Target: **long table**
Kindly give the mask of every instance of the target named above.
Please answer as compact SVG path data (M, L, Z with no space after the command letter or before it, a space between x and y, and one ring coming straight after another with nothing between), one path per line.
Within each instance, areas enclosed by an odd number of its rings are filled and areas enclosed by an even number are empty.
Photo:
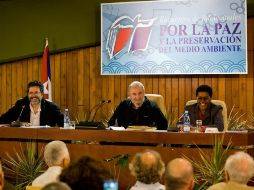
M181 157L184 155L194 159L199 159L198 148L197 150L196 145L200 147L209 154L211 151L211 145L213 145L216 138L220 138L224 135L224 145L226 146L230 140L231 141L235 149L246 149L254 157L254 132L244 133L218 133L214 134L208 133L180 133L161 131L119 131L97 130L68 130L56 128L35 129L25 128L0 128L0 157L6 157L7 151L10 155L14 155L16 151L20 146L32 140L36 145L38 153L50 140L62 140L67 143L70 153L72 161L77 159L82 155L87 154L101 160L117 155L124 154L130 155L130 158L140 151L147 149L152 149L158 151L161 155L165 163L176 157ZM129 173L128 169L122 169L120 176L120 189L126 189L126 187L134 182L133 178L126 177Z

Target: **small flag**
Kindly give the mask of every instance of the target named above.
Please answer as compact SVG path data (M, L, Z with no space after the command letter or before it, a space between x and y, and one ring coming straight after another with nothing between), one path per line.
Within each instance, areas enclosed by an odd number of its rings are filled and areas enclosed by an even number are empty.
M42 82L44 86L44 98L50 100L48 101L52 101L52 96L51 79L50 62L50 58L48 44L48 40L46 37L46 43L43 55L42 62Z

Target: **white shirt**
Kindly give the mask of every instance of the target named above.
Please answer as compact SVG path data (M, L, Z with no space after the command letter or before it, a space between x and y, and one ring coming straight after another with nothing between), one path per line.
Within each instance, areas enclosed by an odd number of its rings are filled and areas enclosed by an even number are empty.
M165 190L165 186L159 183L159 182L152 184L146 184L139 181L137 181L134 186L131 187L130 190Z
M38 108L38 112L36 114L34 111L30 103L30 112L31 110L30 117L30 122L32 126L40 126L40 117L41 107Z
M58 177L61 173L63 168L59 166L51 166L53 167L49 167L43 174L39 176L32 182L32 186L38 186L42 187L52 182L56 182L58 181Z

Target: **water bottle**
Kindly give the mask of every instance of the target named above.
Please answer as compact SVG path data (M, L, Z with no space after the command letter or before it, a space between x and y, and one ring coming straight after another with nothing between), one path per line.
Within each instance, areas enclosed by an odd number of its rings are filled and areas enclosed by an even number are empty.
M65 109L64 116L64 128L69 128L70 124L70 120L69 113L68 109Z
M183 121L184 128L183 131L186 132L190 132L190 119L188 111L186 111L184 112Z

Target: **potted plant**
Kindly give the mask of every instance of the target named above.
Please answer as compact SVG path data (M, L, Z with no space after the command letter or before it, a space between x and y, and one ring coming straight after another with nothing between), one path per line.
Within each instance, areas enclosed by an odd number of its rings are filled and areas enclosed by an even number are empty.
M213 147L212 152L213 153L209 154L197 146L199 150L199 152L200 160L196 160L185 156L186 160L187 159L192 163L194 170L195 185L195 189L202 190L202 189L206 189L210 186L216 183L220 182L224 180L224 165L227 158L231 149L232 149L232 144L230 141L225 148L223 147L224 135L221 139L215 138Z
M46 165L43 159L42 151L37 155L35 143L31 142L26 143L26 145L24 149L20 143L20 148L17 152L16 150L15 156L11 156L11 155L7 153L7 158L3 160L3 167L5 174L6 178L10 180L15 186L17 190L22 190L26 188L26 186L30 185L34 179L40 175L41 173L45 171Z

